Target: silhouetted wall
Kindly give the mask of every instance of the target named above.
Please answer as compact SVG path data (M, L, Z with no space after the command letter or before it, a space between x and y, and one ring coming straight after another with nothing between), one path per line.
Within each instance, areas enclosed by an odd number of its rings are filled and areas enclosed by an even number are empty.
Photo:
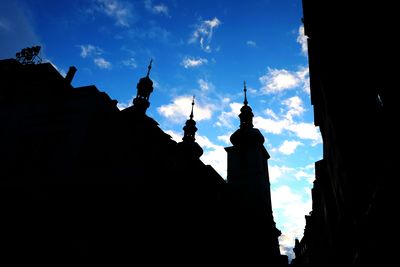
M397 172L394 167L398 157L393 151L397 149L398 142L392 126L398 119L394 107L394 80L389 65L395 50L392 42L393 38L392 10L386 3L373 1L355 4L343 1L329 1L329 4L318 1L303 0L304 26L308 42L311 96L314 112L315 125L320 127L323 140L323 160L316 162L316 178L312 192L313 204L312 212L306 218L307 223L302 240L296 244L295 252L296 258L292 265L299 266L357 266L394 264L396 258L388 253L387 246L398 248L390 231L396 228L394 221L394 180Z
M175 264L191 266L197 264L220 264L224 265L242 262L251 265L261 261L265 264L271 263L269 246L272 227L264 224L265 209L239 208L242 193L234 190L217 173L213 168L199 160L199 147L187 143L179 145L160 129L157 122L145 114L149 104L146 99L138 97L135 105L120 111L117 107L117 102L93 86L75 88L71 87L72 73L65 78L60 75L51 64L23 64L11 59L0 61L0 148L0 199L2 207L2 235L0 240L2 260L18 263L50 263L54 265L83 263L132 264ZM151 86L152 82L147 75L138 86ZM279 266L285 266L284 257L279 259ZM279 251L277 243L274 252Z

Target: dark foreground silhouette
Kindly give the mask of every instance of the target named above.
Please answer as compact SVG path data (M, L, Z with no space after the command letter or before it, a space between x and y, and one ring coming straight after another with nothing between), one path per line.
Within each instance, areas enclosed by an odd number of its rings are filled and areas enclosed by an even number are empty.
M396 211L398 207L397 193L398 161L398 134L393 128L399 120L395 106L397 83L391 62L398 49L395 45L395 7L385 2L323 1L303 0L304 27L308 42L311 96L311 101L314 107L314 124L320 128L323 140L323 160L316 162L316 178L312 192L313 207L311 213L306 216L306 226L302 240L297 240L295 248L296 259L291 263L295 266L396 266L397 262L398 241ZM369 38L370 34L377 38Z
M0 156L2 223L1 251L4 258L16 262L63 264L89 263L162 264L187 265L234 264L287 266L287 256L280 255L278 241L280 231L276 229L272 214L267 161L269 156L263 145L264 138L252 123L253 114L246 98L240 115L241 127L231 136L233 146L226 148L228 159L228 176L226 182L212 167L199 160L204 150L195 142L196 124L192 111L184 127L184 138L178 144L159 128L157 122L145 114L150 105L149 101L153 83L150 78L151 62L146 76L139 80L133 105L121 111L117 107L117 102L93 86L74 88L70 85L76 70L72 66L64 79L49 63L43 63L18 58L0 61L0 119L1 127L0 138L1 152Z

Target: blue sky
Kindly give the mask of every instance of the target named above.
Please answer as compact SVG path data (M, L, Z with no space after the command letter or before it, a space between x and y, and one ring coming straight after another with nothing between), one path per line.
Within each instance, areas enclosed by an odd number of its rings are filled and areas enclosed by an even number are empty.
M196 96L194 118L198 124L197 140L205 152L201 159L212 166L225 178L227 157L224 147L230 146L229 137L239 126L238 112L243 103L243 80L247 83L249 104L253 110L255 127L259 128L266 138L265 146L271 155L269 165L274 216L278 227L283 233L280 239L281 251L291 257L295 237L302 238L305 221L304 217L311 209L310 189L314 178L314 162L322 158L322 142L319 131L313 124L313 114L310 100L305 39L301 22L302 13L301 0L253 0L249 1L231 0L222 1L144 0L129 1L119 0L80 0L58 1L30 0L0 1L0 59L11 58L22 48L37 45L42 45L41 57L54 65L64 76L70 65L75 65L78 70L72 83L75 87L94 84L99 89L118 101L121 109L130 105L136 92L136 84L141 77L145 76L150 58L154 60L150 77L156 83L147 114L159 122L161 128L178 141L182 138L182 128L190 113L192 95Z

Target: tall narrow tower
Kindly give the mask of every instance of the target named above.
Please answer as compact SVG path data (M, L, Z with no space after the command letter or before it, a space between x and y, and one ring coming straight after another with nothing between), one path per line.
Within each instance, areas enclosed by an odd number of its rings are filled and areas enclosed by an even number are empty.
M240 128L231 135L230 140L233 146L225 148L228 154L228 160L227 181L230 189L231 201L231 209L232 216L231 221L232 233L239 242L241 247L232 247L235 253L241 253L249 258L258 259L270 266L281 266L282 258L280 254L278 239L280 232L275 226L272 210L268 169L268 165L267 161L270 157L264 146L264 137L258 129L254 128L252 120L254 116L251 108L248 104L246 92L246 85L244 82L244 104L240 111Z

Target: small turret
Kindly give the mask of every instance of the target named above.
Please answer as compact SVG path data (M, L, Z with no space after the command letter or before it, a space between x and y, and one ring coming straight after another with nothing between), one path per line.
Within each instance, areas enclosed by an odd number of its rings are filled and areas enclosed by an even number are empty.
M233 145L240 145L263 144L265 140L263 136L259 130L254 128L252 118L253 120L254 115L251 108L248 104L246 91L247 92L246 84L244 81L244 106L240 109L241 113L239 114L240 122L240 128L231 135L230 140Z
M184 133L184 135L182 139L183 141L179 143L178 144L178 148L184 155L189 157L200 158L200 157L203 153L203 149L195 142L195 134L197 130L196 123L193 119L194 100L194 96L193 96L191 113L188 120L186 122L185 126L183 127Z
M137 94L134 100L133 99L133 104L135 109L138 110L144 114L150 105L149 99L150 95L153 91L153 82L149 77L150 71L152 66L152 62L153 60L151 58L148 68L147 75L139 80L139 81L137 85Z

